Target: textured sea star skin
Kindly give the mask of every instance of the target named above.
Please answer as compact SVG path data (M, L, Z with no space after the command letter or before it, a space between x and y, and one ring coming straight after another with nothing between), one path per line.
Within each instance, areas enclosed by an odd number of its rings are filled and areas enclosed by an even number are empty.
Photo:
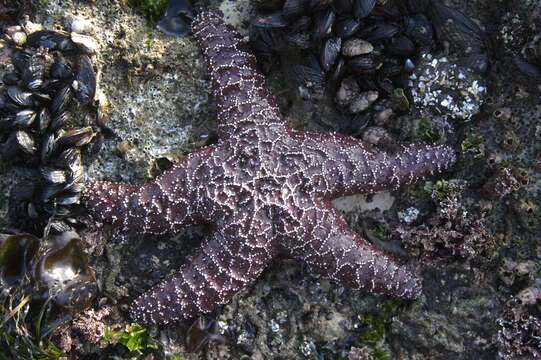
M350 137L334 134L296 131L287 126L274 100L264 85L264 78L257 69L255 57L249 52L237 33L213 13L204 12L193 20L192 29L207 59L218 110L220 142L189 155L155 180L143 185L114 184L107 182L88 183L83 192L83 202L95 217L126 230L150 233L175 232L188 225L202 223L211 224L212 230L182 267L137 299L130 311L135 321L169 323L212 311L220 304L227 303L235 293L256 279L277 255L301 260L316 271L350 287L414 299L421 291L421 280L406 267L399 265L393 258L374 247L349 228L342 216L331 204L331 199L350 194L396 188L447 168L455 161L454 152L448 146L413 144L401 146L399 150L391 154L379 151L375 147Z

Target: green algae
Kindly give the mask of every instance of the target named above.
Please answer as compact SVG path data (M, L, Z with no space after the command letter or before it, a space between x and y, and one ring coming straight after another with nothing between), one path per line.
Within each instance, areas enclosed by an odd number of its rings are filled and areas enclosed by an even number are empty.
M154 27L160 18L164 13L167 7L168 0L128 0L128 6L129 6L137 11L146 19L149 26Z

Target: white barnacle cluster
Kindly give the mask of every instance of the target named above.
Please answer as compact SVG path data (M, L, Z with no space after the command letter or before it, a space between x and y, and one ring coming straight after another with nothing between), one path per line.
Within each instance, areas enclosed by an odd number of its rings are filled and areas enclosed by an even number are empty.
M487 91L484 80L479 76L445 57L437 57L430 54L423 54L416 69L410 76L411 92L414 104L422 109L427 109L435 114L440 114L451 119L459 119L467 121L478 112L485 99Z

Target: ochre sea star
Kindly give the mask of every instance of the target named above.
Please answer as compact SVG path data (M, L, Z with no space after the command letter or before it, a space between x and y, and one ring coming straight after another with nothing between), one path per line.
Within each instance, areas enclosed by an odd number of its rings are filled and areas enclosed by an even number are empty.
M256 279L277 255L302 260L316 271L353 288L362 288L381 293L412 298L422 292L420 279L389 256L374 247L349 228L340 213L332 207L331 200L337 197L360 192L374 192L398 187L447 168L455 161L454 151L445 145L406 144L392 154L379 151L372 146L353 138L336 134L296 131L287 126L256 67L256 61L236 32L213 13L204 12L193 20L193 31L208 61L218 112L220 141L189 155L155 180L143 185L133 185L99 182L86 185L82 201L95 217L127 230L152 233L175 232L190 224L206 223L212 225L212 231L181 268L135 301L130 313L136 321L163 323L184 319L208 312L230 300L237 291Z

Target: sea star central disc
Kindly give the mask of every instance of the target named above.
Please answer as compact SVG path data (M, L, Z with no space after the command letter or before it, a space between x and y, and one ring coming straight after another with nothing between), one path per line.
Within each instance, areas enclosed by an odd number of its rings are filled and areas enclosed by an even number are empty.
M256 61L236 32L213 13L205 12L194 19L192 27L207 59L218 110L220 142L189 155L160 177L144 185L132 185L103 182L86 184L82 201L97 218L129 230L154 233L173 232L191 224L202 223L212 224L212 231L181 268L136 300L131 313L136 321L164 323L188 318L211 311L218 305L228 302L237 291L256 279L276 256L280 255L303 261L316 271L353 288L363 288L380 293L413 298L421 292L420 279L383 252L375 248L348 227L341 215L331 204L332 199L350 194L395 188L446 168L456 160L453 152L448 146L415 144L405 145L392 154L379 151L370 145L347 136L293 130L285 123L256 66Z

